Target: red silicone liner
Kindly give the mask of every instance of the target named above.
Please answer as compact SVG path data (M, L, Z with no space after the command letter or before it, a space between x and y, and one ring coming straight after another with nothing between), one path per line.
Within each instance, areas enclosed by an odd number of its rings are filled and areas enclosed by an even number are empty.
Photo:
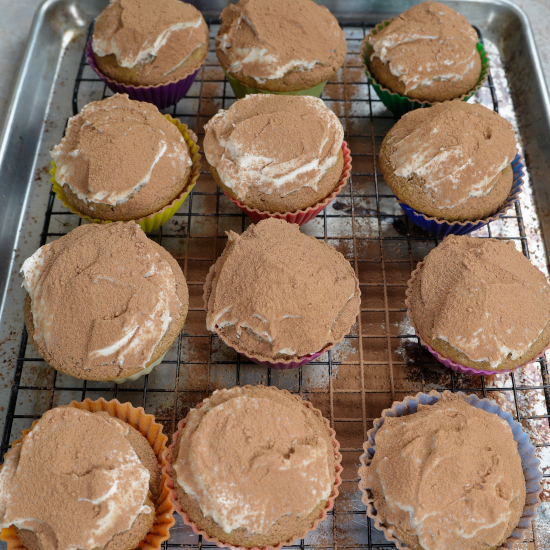
M290 223L294 223L300 225L304 225L320 213L340 192L348 180L351 172L352 160L351 153L346 141L342 141L342 150L344 158L344 166L340 182L333 192L321 202L304 210L300 210L292 213L278 213L264 212L250 208L228 194L224 191L228 198L255 222L258 222L264 219L271 218L282 219Z
M87 62L94 71L107 85L113 92L120 93L126 93L131 99L135 100L148 102L154 104L157 108L162 109L175 104L187 94L206 58L202 61L201 65L196 71L180 80L165 84L161 84L154 86L137 86L127 85L114 81L102 73L95 62L92 46L92 36L90 36L86 48L86 58Z
M279 550L284 546L292 544L293 540L284 541L274 546L258 547L251 547L233 546L225 543L216 538L211 536L206 531L202 530L190 519L177 500L174 488L174 481L169 472L168 464L172 466L172 450L175 446L179 435L186 425L189 414L186 417L178 422L177 429L172 438L172 442L167 449L165 455L166 460L162 469L163 474L166 476L167 486L171 494L171 499L176 509L176 511L182 518L184 522L192 528L194 533L200 535L206 540L214 543L221 548L227 547L233 550ZM295 539L303 539L311 531L315 530L320 523L325 520L329 512L334 506L334 502L339 494L339 487L342 483L341 473L344 467L341 466L342 456L339 451L340 445L336 439L336 434L334 430L330 428L328 422L316 408L309 401L302 401L303 404L314 411L318 411L325 423L333 445L336 461L336 472L333 488L326 505L321 514L305 532L295 537ZM196 405L196 409L200 408L208 399Z
M425 262L420 262L412 273L411 278L408 283L408 287L406 291L406 298L405 303L411 326L415 331L416 335L419 339L421 344L442 364L452 370L463 374L480 376L485 375L492 375L511 372L524 367L532 363L538 359L544 356L545 352L550 348L550 342L532 359L524 363L510 369L489 370L481 369L475 369L455 362L450 359L443 356L426 343L414 326L410 305L410 300L412 292L412 284L415 278L419 273Z

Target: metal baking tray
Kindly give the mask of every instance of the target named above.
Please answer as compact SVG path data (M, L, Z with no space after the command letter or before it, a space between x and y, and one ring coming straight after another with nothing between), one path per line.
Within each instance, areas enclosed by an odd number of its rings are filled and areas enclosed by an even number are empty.
M173 219L152 235L180 261L190 290L190 311L184 330L162 363L149 376L121 385L80 381L57 373L42 361L23 329L23 294L19 270L23 260L39 247L76 227L81 222L54 199L49 181L50 149L61 140L67 119L87 103L110 93L83 60L83 50L92 22L108 0L47 0L37 11L0 140L0 427L2 456L14 439L48 408L77 399L102 397L129 401L156 415L171 436L178 419L213 390L238 384L274 384L300 394L322 410L336 430L344 458L344 482L334 510L318 529L294 545L301 548L392 548L366 516L357 487L357 469L365 435L383 409L408 394L435 389L463 390L494 398L520 420L537 445L545 473L545 499L550 498L550 383L545 359L513 374L481 378L453 374L422 350L410 328L404 306L405 287L413 268L441 240L410 225L382 178L377 161L382 138L395 121L366 82L359 56L361 40L372 25L399 13L414 3L409 1L335 0L322 2L339 18L349 41L345 66L327 86L322 99L341 117L354 160L351 182L325 211L302 229L335 247L350 260L360 279L363 297L361 317L343 342L313 363L295 370L276 371L250 364L206 331L201 294L206 272L225 246L227 229L241 232L250 222L218 189L208 171L204 171L193 193ZM510 238L546 274L550 230L550 103L529 23L524 13L507 0L447 2L477 27L492 63L491 77L473 100L498 111L514 124L527 167L527 181L520 200L505 218L476 233L481 237ZM211 38L209 58L186 98L167 112L182 119L202 137L202 125L221 108L227 108L235 99L213 52L219 14L227 1L193 1L208 20ZM549 507L545 502L524 547L550 549ZM209 545L178 520L167 545L198 548Z

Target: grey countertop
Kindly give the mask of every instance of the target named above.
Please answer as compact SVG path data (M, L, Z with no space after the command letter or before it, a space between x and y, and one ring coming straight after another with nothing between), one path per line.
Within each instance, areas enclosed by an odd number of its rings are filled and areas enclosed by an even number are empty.
M0 127L3 123L5 113L13 87L13 82L23 56L28 33L31 26L34 13L42 0L0 0L3 15L0 19L0 73L2 77L0 81ZM550 40L547 35L550 28L550 0L514 0L516 4L526 11L533 28L547 83L550 83Z

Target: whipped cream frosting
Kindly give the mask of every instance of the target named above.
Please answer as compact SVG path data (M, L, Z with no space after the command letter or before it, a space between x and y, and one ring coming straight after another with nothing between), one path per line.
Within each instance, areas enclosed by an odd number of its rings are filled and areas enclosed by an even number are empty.
M92 102L85 106L79 114L70 118L65 136L59 144L50 153L56 164L56 180L63 186L67 186L83 201L115 206L126 202L148 184L170 186L181 180L185 171L193 163L183 137L176 127L160 114L157 108L149 103L130 100L126 94L118 94L100 101Z
M216 392L201 407L190 412L184 429L178 439L178 455L174 465L179 485L197 500L204 515L211 517L227 533L243 527L248 533L266 534L275 523L284 516L307 517L318 504L330 497L334 478L329 457L334 452L329 446L320 420L294 396L274 388L236 388Z
M342 339L353 324L359 311L360 295L358 281L350 264L340 253L323 242L301 233L297 225L274 219L267 219L249 227L241 236L228 231L228 244L223 253L211 270L205 286L206 322L208 329L219 334L241 353L266 360L295 358L318 352Z
M153 61L164 53L163 49L174 35L181 34L178 41L178 56L174 59L171 51L167 60L159 59L160 64L169 60L169 65L164 67L163 74L167 76L174 71L201 46L207 45L208 34L204 32L205 24L201 13L190 4L176 0L156 0L152 2L144 0L111 0L108 6L96 19L91 49L99 56L114 54L120 67L131 68Z
M102 548L117 534L129 530L139 514L152 512L150 507L145 504L149 489L150 472L143 465L126 437L129 428L112 418L69 407L58 407L47 412L17 446L10 451L0 472L0 522L3 529L13 525L19 528L34 531L43 550L65 550Z
M228 70L233 73L239 72L254 79L260 84L270 80L283 78L289 71L307 71L317 67L332 66L337 50L345 44L344 34L337 21L326 7L317 5L310 0L242 0L235 5L231 4L221 13L223 23L217 38L217 44L220 51L227 56L229 64Z
M137 224L119 222L106 225L91 224L78 227L65 236L42 247L23 263L22 270L24 277L23 285L30 295L35 344L55 366L61 368L65 365L70 372L76 371L85 379L101 378L102 372L108 380L137 372L146 366L173 319L179 319L182 304L176 293L176 280L170 264L162 257Z
M474 67L475 59L478 54L476 48L478 37L475 30L464 17L445 5L438 2L429 1L415 5L401 14L375 35L370 34L368 40L373 49L371 59L378 56L383 63L387 63L391 73L404 83L406 93L422 85L429 85L436 81L462 80L466 73Z
M325 106L322 100L309 96L291 96L264 94L254 94L237 101L227 110L220 110L205 126L206 135L204 141L205 156L210 164L215 167L223 183L239 197L244 198L252 187L265 194L277 193L282 197L305 187L317 190L319 182L330 168L334 166L343 141L343 127L337 116Z
M550 320L550 288L545 276L516 249L513 243L494 239L483 239L460 236L449 236L426 257L420 273L420 296L415 291L411 296L413 321L420 334L443 340L466 355L473 362L487 361L492 369L496 369L504 359L518 360L536 341Z
M391 150L390 161L396 176L411 179L415 176L422 179L422 189L418 191L429 197L436 208L455 208L473 197L484 197L492 190L500 173L515 157L517 145L512 125L498 114L482 106L459 101L454 101L436 105L417 114L409 113L397 122L385 141Z
M408 547L429 550L485 550L499 547L516 526L523 511L526 490L521 461L511 429L507 422L496 415L474 407L447 392L437 404L426 406L420 404L418 412L402 417L386 417L382 426L376 434L376 448L374 458L366 470L367 487L373 492L375 505L381 518Z

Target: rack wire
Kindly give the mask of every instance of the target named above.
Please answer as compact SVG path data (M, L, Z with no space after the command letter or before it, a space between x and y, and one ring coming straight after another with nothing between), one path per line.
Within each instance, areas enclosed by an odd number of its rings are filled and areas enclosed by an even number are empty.
M375 418L394 401L414 393L433 389L470 392L495 398L534 432L542 427L547 430L550 407L550 389L546 360L537 361L528 377L516 373L487 378L459 375L443 367L420 346L417 338L406 324L405 289L414 267L441 240L410 224L382 177L377 160L382 139L396 120L378 100L361 67L360 45L370 26L360 23L343 25L348 41L348 53L344 67L328 84L322 98L342 121L353 158L353 171L348 184L332 204L301 230L332 245L347 257L360 280L362 295L361 315L350 333L341 344L311 364L294 370L276 371L251 364L206 331L201 289L209 268L226 244L225 230L242 232L251 221L221 193L205 166L194 191L173 219L150 236L175 256L183 270L191 293L187 324L163 362L149 375L122 385L82 381L57 373L40 358L23 328L1 447L2 456L24 428L51 407L78 399L103 397L129 401L155 414L169 435L174 432L177 421L213 390L240 384L272 384L302 395L323 411L336 431L343 449L344 481L333 511L315 532L295 544L293 548L393 548L367 517L357 489L357 469L364 439ZM208 58L186 98L166 111L194 129L202 143L204 123L221 108L227 108L236 100L215 55L214 40L220 24L209 20L211 47ZM73 108L75 114L89 101L101 99L112 94L86 63L83 52L74 87ZM40 246L63 235L81 223L80 219L63 208L51 191L45 213ZM528 258L528 240L519 200L511 214L475 234L481 237L503 238L502 228ZM165 548L212 546L181 523L180 517ZM475 99L496 112L500 107L491 75ZM538 448L550 447L550 441L536 442Z

